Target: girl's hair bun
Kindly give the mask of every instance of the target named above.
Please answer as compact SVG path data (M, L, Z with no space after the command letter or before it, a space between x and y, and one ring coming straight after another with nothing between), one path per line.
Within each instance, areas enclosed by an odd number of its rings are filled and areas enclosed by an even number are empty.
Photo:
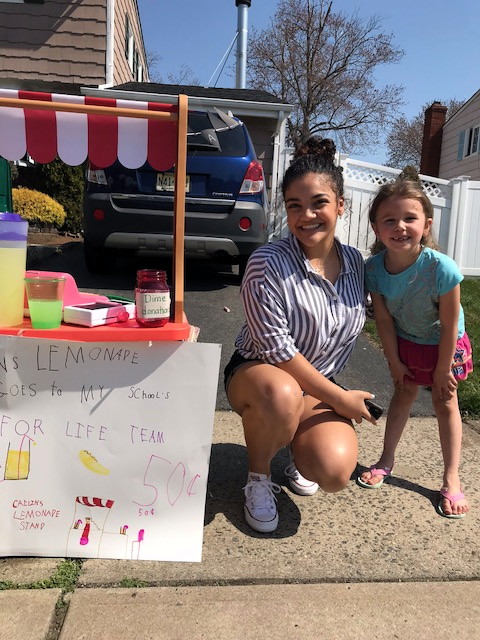
M301 178L310 173L326 176L330 179L332 187L338 198L344 198L344 182L342 172L342 167L335 164L336 148L334 141L328 138L324 139L318 136L311 136L302 144L298 146L291 162L285 173L281 186L283 197L285 198L286 192L292 182L297 179Z
M326 138L323 139L318 136L311 136L297 148L294 154L294 159L306 155L311 155L322 156L324 160L333 162L335 157L336 149L335 143L332 139Z

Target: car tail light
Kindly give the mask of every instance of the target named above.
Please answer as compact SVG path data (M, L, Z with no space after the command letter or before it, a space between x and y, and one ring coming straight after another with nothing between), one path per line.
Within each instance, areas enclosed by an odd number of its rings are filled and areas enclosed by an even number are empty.
M240 190L240 194L250 194L262 192L264 187L264 178L262 165L256 161L252 161L249 166L244 177Z
M105 216L105 212L101 209L95 209L93 213L93 216L95 220L100 221L104 220Z
M88 182L95 184L103 185L107 186L107 182L104 170L100 169L89 163L86 173L86 178Z
M239 226L242 231L247 231L252 225L250 218L246 217L242 217L239 222Z

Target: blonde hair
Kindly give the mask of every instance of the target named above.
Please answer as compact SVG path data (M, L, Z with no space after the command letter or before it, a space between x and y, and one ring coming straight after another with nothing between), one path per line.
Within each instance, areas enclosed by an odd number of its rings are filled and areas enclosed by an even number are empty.
M433 207L428 197L423 190L420 183L412 180L404 179L400 179L393 182L382 185L378 191L370 207L369 218L371 224L375 224L379 207L388 199L393 197L405 199L410 199L417 200L421 205L427 220L433 219L434 214ZM431 227L428 234L420 240L422 245L434 249L439 250L439 246L434 240ZM377 239L370 248L371 254L376 254L383 250L386 246L379 240Z

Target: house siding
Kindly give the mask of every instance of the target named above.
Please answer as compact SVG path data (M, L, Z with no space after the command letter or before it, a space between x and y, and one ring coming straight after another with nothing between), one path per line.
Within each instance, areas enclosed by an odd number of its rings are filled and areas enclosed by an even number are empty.
M469 176L474 180L480 180L480 155L475 154L458 161L458 144L460 135L462 131L469 129L480 124L480 92L477 93L461 110L445 123L443 132L442 147L440 160L439 177L447 180L463 175Z
M106 84L107 10L108 0L46 0L41 4L25 4L5 3L0 1L0 78L17 78L25 80L41 80L99 86ZM113 84L131 81L133 76L125 56L125 13L129 14L136 49L144 71L144 79L148 80L144 47L137 0L116 0L114 20Z
M128 15L132 29L135 49L138 51L139 57L143 70L143 81L148 82L148 76L147 65L137 1L135 0L116 0L115 7L114 53L114 75L113 84L115 85L136 80L130 67L125 52L125 16Z
M79 0L73 4L70 0L45 0L44 4L30 4L0 3L0 78L19 77L23 79L42 79L50 81L68 82L98 85L105 82L106 22L106 0Z

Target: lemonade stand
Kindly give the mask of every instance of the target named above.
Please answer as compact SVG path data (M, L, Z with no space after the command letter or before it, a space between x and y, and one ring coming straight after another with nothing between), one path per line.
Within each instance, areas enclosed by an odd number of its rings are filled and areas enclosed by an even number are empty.
M105 326L87 327L63 324L57 329L35 330L27 317L20 326L0 328L0 495L3 523L0 533L0 555L200 561L207 480L221 346L188 341L193 331L184 313L184 231L185 209L185 186L188 98L179 94L177 105L171 105L0 89L0 156L8 160L20 160L27 152L35 162L47 163L58 157L68 164L79 165L87 158L100 169L117 160L129 168L138 168L147 161L159 172L175 166L174 239L171 322L156 328L139 327L133 320Z

